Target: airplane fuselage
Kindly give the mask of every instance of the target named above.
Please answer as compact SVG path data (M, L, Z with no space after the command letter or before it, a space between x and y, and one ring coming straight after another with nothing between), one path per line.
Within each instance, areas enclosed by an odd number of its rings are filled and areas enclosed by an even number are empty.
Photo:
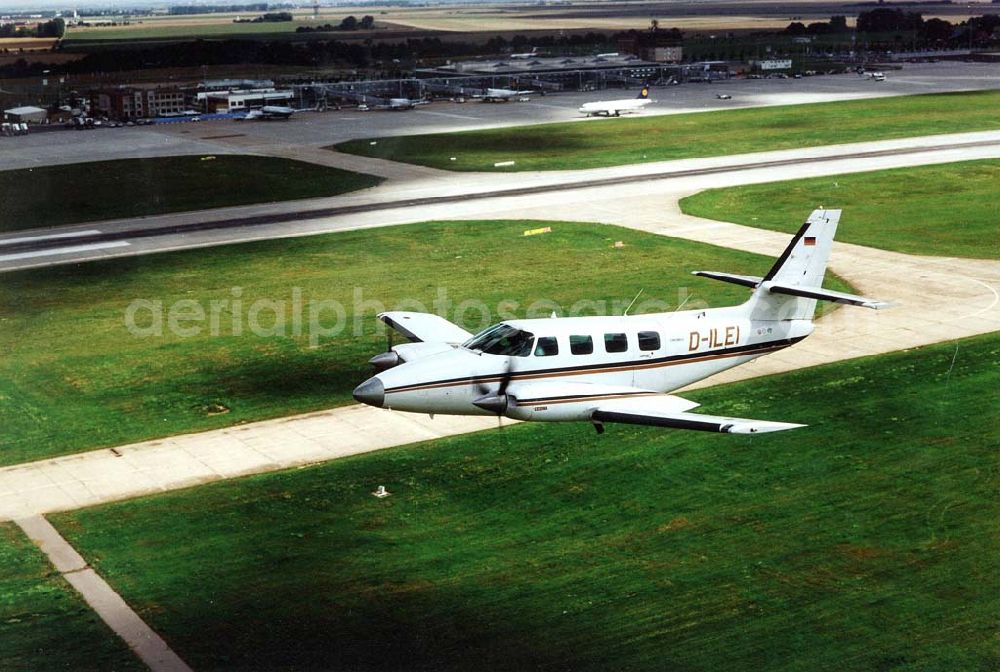
M640 110L653 102L652 100L639 98L627 99L586 103L579 108L579 112L590 116L594 115L617 116L622 113L633 112Z
M475 335L435 314L404 311L383 311L377 318L411 340L369 360L379 373L357 386L353 394L356 400L372 406L431 414L486 415L536 421L589 421L600 434L609 423L737 434L765 433L800 428L802 424L690 412L699 404L670 392L798 342L812 333L817 300L830 301L878 310L890 306L885 301L823 288L822 284L841 211L818 209L812 212L765 275L759 277L715 271L693 271L697 275L751 289L749 298L740 305L712 309L627 316L507 320Z
M516 405L503 409L510 418L544 420L585 420L594 406L594 385L601 385L602 399L615 398L619 387L621 397L669 392L727 369L794 344L812 332L812 323L806 320L755 323L735 308L716 309L621 317L591 317L512 320L501 324L528 336L529 344L516 354L493 354L469 345L447 347L444 351L400 364L376 375L383 388L383 407L405 411L467 415L488 415L492 413L472 403L497 391L505 377L509 378L508 394L516 399ZM396 348L405 360L409 344Z

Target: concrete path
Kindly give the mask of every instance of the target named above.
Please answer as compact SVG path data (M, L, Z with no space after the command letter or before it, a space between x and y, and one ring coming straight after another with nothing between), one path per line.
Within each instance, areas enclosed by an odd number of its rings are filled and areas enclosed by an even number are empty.
M432 420L428 416L394 412L362 406L348 407L260 422L196 434L185 435L0 468L0 520L19 519L37 514L81 508L100 503L193 486L217 480L314 463L394 446L496 427L496 418L437 416Z
M213 141L226 149L227 152L238 152L284 158L373 175L391 180L402 182L428 178L445 177L451 174L447 171L411 164L340 153L319 147L251 136L229 135Z
M25 518L16 519L16 523L35 544L44 552L55 567L102 619L140 658L154 672L192 672L190 668L167 645L86 562L44 517L39 514Z

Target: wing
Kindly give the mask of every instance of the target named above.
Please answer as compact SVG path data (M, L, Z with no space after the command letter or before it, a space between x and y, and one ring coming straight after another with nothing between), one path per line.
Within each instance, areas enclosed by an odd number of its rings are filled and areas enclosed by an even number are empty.
M377 317L390 327L413 342L458 343L462 343L472 337L471 333L444 319L434 314L399 311L381 312Z
M600 422L611 422L702 431L745 434L787 430L805 426L798 424L709 415L687 412L691 408L697 405L693 402L681 403L687 401L673 395L658 395L603 402L592 414L592 420Z

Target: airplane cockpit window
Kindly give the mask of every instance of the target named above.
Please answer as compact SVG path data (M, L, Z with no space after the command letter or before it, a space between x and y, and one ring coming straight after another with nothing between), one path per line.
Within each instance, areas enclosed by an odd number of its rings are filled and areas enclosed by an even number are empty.
M465 348L481 352L485 354L525 357L531 354L534 341L534 334L501 323L482 331L464 344Z

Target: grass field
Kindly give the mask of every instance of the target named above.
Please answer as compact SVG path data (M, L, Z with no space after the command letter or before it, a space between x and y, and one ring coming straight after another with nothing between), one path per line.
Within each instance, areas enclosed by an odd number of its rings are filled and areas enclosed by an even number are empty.
M272 474L54 516L54 522L81 552L196 669L517 670L990 670L1000 663L995 619L1000 603L1000 533L996 500L1000 408L989 391L1000 385L1000 335L993 335L890 355L860 359L692 393L713 411L809 423L806 429L751 438L614 426L599 438L588 425L525 425L340 460L315 468ZM394 494L383 501L369 495L381 483Z
M232 18L216 22L199 22L171 23L159 25L155 22L124 26L71 29L64 39L68 47L76 43L112 41L146 40L176 38L190 39L250 36L261 39L272 38L279 39L295 33L296 28L305 24L298 22L233 23Z
M126 218L200 209L335 195L376 185L381 178L286 159L243 155L217 155L129 159L0 171L0 232L116 218Z
M884 98L863 100L618 119L590 123L574 122L452 133L379 138L373 146L370 139L353 140L334 146L340 151L460 171L580 169L687 158L724 155L935 134L1000 128L995 110L1000 103L1000 90ZM494 162L516 160L511 168L494 168ZM602 123L598 130L593 123Z
M526 238L520 234L538 223L497 221L472 223L436 223L254 243L4 274L0 294L0 465L349 403L351 389L371 373L366 360L385 349L385 337L376 331L375 314L386 307L438 311L440 290L451 304L443 312L475 331L485 325L475 307L457 316L462 301L480 301L499 322L499 308L522 317L537 300L555 301L567 312L579 299L606 303L587 312L620 313L641 288L644 299L661 299L671 310L687 297L678 288L691 288L685 308L695 308L701 299L713 305L733 304L747 297L745 288L691 278L689 270L705 268L760 275L773 263L769 258L612 227L587 224L552 224L554 233ZM136 299L151 302L133 315L141 337L126 328L126 312ZM313 312L312 301L334 301L344 308L341 316L330 306ZM170 329L171 309L180 329L201 328L197 336ZM201 306L203 321L179 319ZM505 264L496 251L500 244L517 264ZM302 307L299 331L295 331L295 296ZM219 302L215 330L210 323L213 301ZM553 307L542 303L535 316L547 316ZM155 315L159 316L161 336L155 335ZM625 242L625 249L612 249L616 240ZM329 332L309 328L313 322Z
M0 670L145 670L144 666L82 600L80 596L58 575L38 549L12 523L0 523Z
M680 201L682 210L691 215L792 233L798 228L804 202L845 209L836 237L841 241L907 253L996 259L1000 258L996 198L1000 175L1000 160L986 160L768 183L704 191Z

